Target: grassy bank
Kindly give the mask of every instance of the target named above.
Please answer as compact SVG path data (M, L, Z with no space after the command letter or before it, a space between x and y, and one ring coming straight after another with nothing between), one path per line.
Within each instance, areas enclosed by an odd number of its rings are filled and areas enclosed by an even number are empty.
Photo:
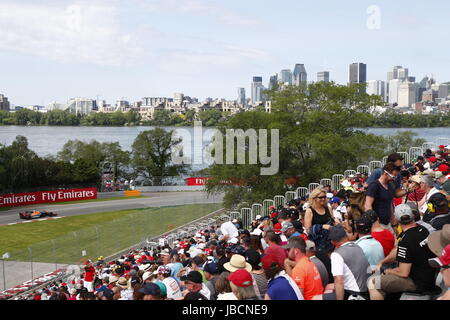
M32 258L35 262L64 263L77 263L88 258L95 258L101 255L106 256L135 244L150 236L158 235L215 211L221 208L221 204L195 204L168 207L137 209L90 214L77 216L65 217L61 219L44 221L0 227L0 256L7 251L11 254L10 260L21 261L28 261ZM82 257L85 250L86 256Z

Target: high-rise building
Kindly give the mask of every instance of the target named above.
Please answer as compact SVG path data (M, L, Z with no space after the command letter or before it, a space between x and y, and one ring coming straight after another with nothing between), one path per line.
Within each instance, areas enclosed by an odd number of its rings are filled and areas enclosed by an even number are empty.
M321 71L323 72L318 72L317 75L317 82L329 82L330 80L330 73L327 71Z
M238 104L243 106L246 105L246 95L245 88L238 88L238 95L237 102Z
M278 76L277 74L272 76L271 75L269 82L268 89L270 90L274 88L278 83Z
M253 80L251 88L252 88L252 95L251 100L252 104L256 104L256 102L258 102L263 101L263 97L262 93L265 88L264 87L262 81L262 77L256 76L257 77L253 77Z
M353 63L349 65L349 84L363 84L367 82L367 65L363 63ZM365 92L365 90L361 88L360 92Z
M398 107L411 107L416 101L416 87L414 83L410 82L403 82L399 85L398 92Z
M278 76L279 81L281 84L285 84L292 85L293 75L292 76L292 71L289 69L283 69L285 70L281 70L280 74L279 72L279 78Z
M182 93L174 93L174 97L173 101L175 105L181 105L183 103L184 99L184 94Z
M409 72L408 68L399 68L398 71L398 79L400 79L402 81L407 81L409 76Z
M448 85L444 84L435 84L431 85L431 87L432 90L437 92L437 98L440 99L446 99L449 93L449 90Z
M9 102L7 97L6 97L2 94L0 94L0 110L10 111L10 102Z
M60 110L64 110L66 109L66 105L62 103L59 103L55 101L47 105L46 110L49 111Z
M293 84L295 85L306 84L307 82L307 73L304 64L296 64L294 68L293 75Z
M390 81L389 82L389 99L388 101L390 105L398 104L398 97L399 89L401 82L399 79L394 79Z
M376 95L381 96L384 100L385 98L385 82L380 80L369 80L367 83L367 94L372 95Z

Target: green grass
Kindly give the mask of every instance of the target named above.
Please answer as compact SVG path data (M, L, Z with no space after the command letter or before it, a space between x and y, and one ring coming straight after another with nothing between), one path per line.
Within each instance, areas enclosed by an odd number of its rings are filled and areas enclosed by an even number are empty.
M60 205L73 204L89 202L101 202L106 201L123 200L141 198L145 198L145 196L134 196L128 197L122 196L120 197L102 198L98 199L82 200L77 201L57 202L49 202L38 204L35 206L44 205ZM2 207L1 206L0 211L4 211L16 208L19 208L17 207Z
M29 247L32 252L32 260L36 262L65 263L79 263L88 257L95 258L101 255L107 256L140 242L148 237L158 235L206 215L221 208L221 204L195 204L167 207L126 210L65 217L61 219L43 221L0 227L0 255L8 251L12 257L8 260L21 261L30 261ZM83 249L87 252L87 257L82 257Z

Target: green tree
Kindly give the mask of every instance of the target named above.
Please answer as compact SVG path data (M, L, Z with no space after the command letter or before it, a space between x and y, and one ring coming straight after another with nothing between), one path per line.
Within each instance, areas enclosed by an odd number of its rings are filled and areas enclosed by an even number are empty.
M199 113L199 118L202 122L204 126L209 127L216 126L220 121L223 117L223 115L221 111L217 110L206 110Z
M171 154L173 149L178 147L181 143L183 139L172 139L173 130L168 132L160 128L156 128L152 130L141 132L134 141L132 147L132 165L137 175L145 180L154 184L155 185L162 185L164 177L178 176L182 174L186 173L186 166L174 164L171 161Z

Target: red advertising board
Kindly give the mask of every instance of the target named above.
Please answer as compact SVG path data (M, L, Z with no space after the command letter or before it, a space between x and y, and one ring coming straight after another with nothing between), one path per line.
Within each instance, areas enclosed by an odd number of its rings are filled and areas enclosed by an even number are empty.
M201 186L206 185L206 179L208 179L209 178L197 177L191 177L186 179L186 185L189 186Z
M50 191L46 191L27 193L14 194L10 194L0 195L0 207L4 207L21 206L44 203L61 202L75 201L84 200L97 199L97 188L85 188L83 189L69 189Z

